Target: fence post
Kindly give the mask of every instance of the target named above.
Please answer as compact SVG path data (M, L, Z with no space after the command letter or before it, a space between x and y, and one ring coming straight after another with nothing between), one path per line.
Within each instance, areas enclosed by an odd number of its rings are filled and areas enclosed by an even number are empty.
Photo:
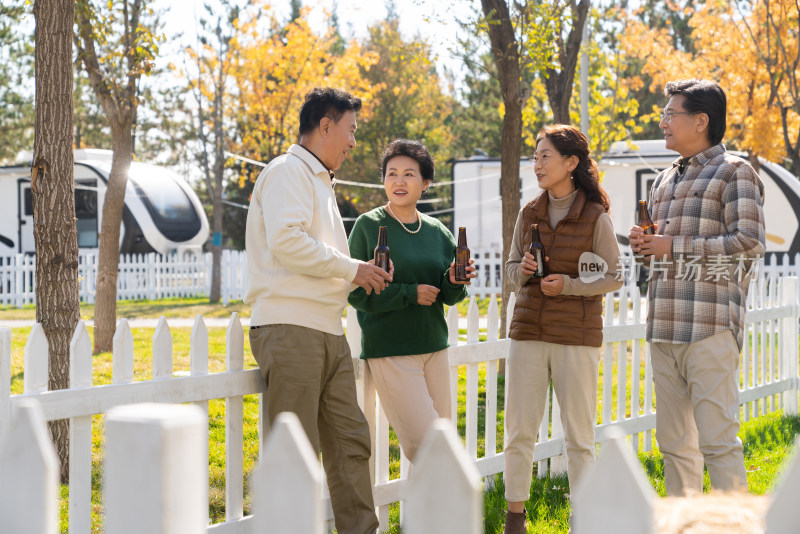
M208 507L205 490L209 485L203 466L209 464L202 445L202 437L207 434L207 424L201 410L194 406L161 404L121 405L110 410L106 418L106 454L104 470L105 533L110 534L205 534Z
M153 338L153 379L167 379L172 377L173 373L173 350L172 335L165 316L161 316L157 323Z
M91 532L91 477L92 435L91 416L71 417L69 428L69 531L75 533ZM92 384L92 345L84 321L79 321L70 344L70 389L90 388Z
M243 518L243 419L244 415L243 396L239 395L225 399L225 486L226 522ZM226 370L230 372L243 370L244 352L244 344L243 329L237 313L231 315L226 334Z
M48 359L49 345L42 326L37 321L32 328L25 346L24 353L24 393L37 393L47 391L48 383Z
M209 368L209 345L208 332L201 315L198 314L192 329L190 337L190 372L191 376L207 375ZM204 516L208 522L208 499L209 453L209 436L208 431L209 401L199 401L193 404L201 409L204 416L204 426L206 430L202 435L200 441L202 445L204 463L199 468L202 473L204 482L203 489L204 501L206 505Z
M798 415L798 387L800 387L800 378L798 378L798 338L797 334L798 314L800 310L800 303L798 303L798 277L791 276L783 278L781 290L781 302L783 306L791 305L793 311L792 315L780 320L780 330L781 334L779 342L781 355L780 360L782 362L781 379L789 379L794 381L794 387L783 393L783 407L785 415Z
M20 401L17 405L10 431L0 446L0 523L4 534L55 534L58 530L58 481L59 471L58 460L49 436L44 417L37 401L30 399Z
M290 412L285 412L278 415L273 426L261 459L253 474L253 507L254 511L252 532L272 532L306 534L322 534L324 517L322 504L323 476L317 454L313 450L296 415Z
M404 531L410 534L438 534L448 532L463 534L477 534L483 531L482 509L483 499L479 473L462 446L455 430L449 422L440 419L436 421L428 432L419 450L414 468L410 474L406 504L406 524Z
M113 384L123 384L132 382L134 373L134 349L132 333L127 319L124 318L119 321L113 340L112 381Z
M630 449L625 443L625 435L620 429L613 427L606 432L607 439L603 444L599 459L575 493L574 530L576 534L592 533L597 534L649 534L654 532L654 506L655 494Z
M765 518L766 526L766 534L793 534L797 532L797 526L800 522L800 509L797 505L797 496L800 492L800 436L795 441L794 452L788 462L790 467L784 472L780 486L773 496Z

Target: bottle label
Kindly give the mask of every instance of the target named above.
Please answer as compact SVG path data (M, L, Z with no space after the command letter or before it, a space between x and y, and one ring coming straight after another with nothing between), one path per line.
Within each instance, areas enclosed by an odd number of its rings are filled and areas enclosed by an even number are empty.
M376 251L374 257L375 265L381 268L387 272L389 272L389 260L390 256L388 251Z

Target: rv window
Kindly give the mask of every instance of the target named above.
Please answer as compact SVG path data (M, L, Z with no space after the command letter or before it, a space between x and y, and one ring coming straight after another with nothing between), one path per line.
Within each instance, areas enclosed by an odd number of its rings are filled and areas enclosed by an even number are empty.
M75 185L75 197L76 225L78 241L79 248L95 248L98 246L97 225L98 220L97 189L97 180L76 180Z
M176 181L181 178L171 171L156 166L144 165L133 163L129 175L138 187L138 193L143 196L158 215L166 221L177 222L181 221L194 220L196 216L195 211L190 199Z
M24 187L24 214L27 216L33 216L34 212L33 209L31 187Z

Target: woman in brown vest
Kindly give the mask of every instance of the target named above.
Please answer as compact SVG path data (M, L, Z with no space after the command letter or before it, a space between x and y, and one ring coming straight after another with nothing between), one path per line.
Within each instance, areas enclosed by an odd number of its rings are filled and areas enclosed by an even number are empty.
M534 445L544 413L546 396L551 380L560 406L568 460L568 476L572 494L594 461L598 366L602 341L602 298L605 293L619 289L623 283L617 273L619 251L609 211L610 205L606 192L600 187L597 165L591 158L587 139L577 128L565 125L545 126L538 134L535 154L531 159L542 193L522 208L517 219L512 246L506 265L506 275L519 288L510 331L511 343L508 358L505 465L505 482L508 510L504 533L509 534L526 533L524 503L530 498ZM530 251L532 224L537 224L546 255L548 275L543 278L532 277L538 265Z

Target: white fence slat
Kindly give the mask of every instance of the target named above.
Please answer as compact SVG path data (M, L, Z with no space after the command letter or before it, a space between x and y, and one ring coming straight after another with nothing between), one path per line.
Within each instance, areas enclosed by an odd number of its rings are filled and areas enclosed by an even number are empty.
M459 439L451 425L441 420L437 420L428 432L420 447L416 464L410 475L406 502L407 514L407 527L403 530L409 534L438 534L449 532L464 534L477 534L483 531L482 510L482 492L480 484L480 475L462 447Z
M59 464L43 417L36 401L29 399L17 404L10 428L12 428L0 446L0 523L4 534L55 534L58 530L58 518Z
M92 419L90 415L70 419L69 432L69 531L73 533L91 532L91 501ZM92 387L92 344L84 321L79 321L70 344L70 389L87 388Z
M254 515L252 533L285 533L322 534L324 517L322 505L323 485L323 474L317 458L295 414L285 411L276 418L266 445L264 454L253 474L253 501Z
M37 393L47 391L48 385L48 373L49 345L45 333L41 324L37 322L33 326L24 350L25 357L24 366L24 391L27 393Z
M202 534L206 529L208 479L202 466L208 465L207 456L203 456L202 437L208 433L205 417L195 406L164 404L135 404L113 408L106 417L106 453L104 463L104 488L105 530L106 534Z
M244 419L243 396L226 397L225 428L225 487L226 517L227 521L235 520L243 517L243 497L244 493L243 474L243 425ZM231 371L241 371L244 366L244 346L243 329L237 313L233 312L226 334L226 370Z
M551 398L554 398L552 387L548 387L548 391L545 398L544 413L546 416L542 418L542 420L538 434L535 449L538 449L540 444L546 442L551 438L550 431L550 416L549 418L550 408ZM546 457L538 462L537 471L537 475L539 478L543 478L547 476L548 468L548 460Z
M134 350L132 333L127 319L122 318L119 322L113 340L112 382L115 384L125 384L133 382L134 370Z
M798 323L796 317L791 316L780 320L781 335L778 340L780 353L782 358L781 379L788 379L798 376L798 337L797 333ZM800 284L797 277L785 277L783 281L781 292L782 305L791 305L796 309L800 309L800 303L798 297L800 289ZM798 415L798 391L787 390L783 395L783 409L785 415ZM800 381L800 377L795 379Z
M11 421L11 382L12 378L11 369L11 328L0 327L0 444L2 443L8 431Z
M479 363L471 363L466 365L466 381L465 414L466 418L465 431L466 448L469 458L473 460L477 458L478 383L479 377ZM476 344L479 340L479 312L475 296L470 298L467 320L468 324L467 339L467 344Z
M152 359L153 369L153 379L167 379L172 377L173 373L173 344L172 335L167 321L165 317L161 316L158 321L153 338L153 355Z
M497 410L497 380L499 360L489 360L486 365L485 393L486 397L485 414L485 457L496 456ZM499 311L496 297L492 293L487 311L487 342L497 342L499 333ZM495 478L489 477L487 484L492 485Z
M190 372L191 376L203 376L208 375L209 369L209 348L208 331L200 315L198 315L194 323L190 336ZM201 444L204 454L205 461L202 468L204 480L208 481L209 465L209 436L207 430L202 437ZM194 404L201 409L205 416L205 428L208 429L209 407L208 401L199 401ZM207 482L204 486L205 495L204 502L208 505L208 486Z
M388 419L382 407L382 403L378 395L376 401L377 422L376 425L376 449L374 454L376 483L379 485L385 485L389 483L390 471L390 463L389 444L390 436ZM389 517L389 505L378 506L378 518L381 532L388 527Z
M800 509L797 505L797 497L800 493L800 436L795 441L793 454L786 461L789 467L784 470L779 487L772 497L770 505L765 518L766 527L765 534L795 534L800 523Z
M589 472L575 494L574 529L575 534L591 533L596 534L648 534L654 532L654 507L655 495L640 466L625 443L625 437L620 429L610 428L607 434L610 438L603 443L600 455L595 465ZM620 503L624 503L624 513L620 509Z
M451 413L450 418L453 424L457 429L458 413L457 393L458 391L458 367L453 365L452 354L452 349L448 353L448 357L450 361L450 383L451 405ZM456 347L459 343L459 314L456 306L450 306L447 314L448 330L448 340L450 347Z
M550 470L552 475L559 475L567 472L567 459L564 441L565 436L560 413L560 405L554 387L551 391L552 399L552 412L551 435L551 439L561 443L560 453L550 459ZM545 416L544 421L548 420Z

